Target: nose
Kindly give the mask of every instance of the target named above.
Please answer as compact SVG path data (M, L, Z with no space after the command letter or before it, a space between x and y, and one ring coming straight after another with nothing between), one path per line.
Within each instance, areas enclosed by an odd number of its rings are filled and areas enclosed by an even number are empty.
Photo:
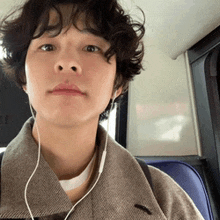
M78 60L72 56L70 55L65 54L64 56L60 56L55 64L55 72L58 73L69 74L73 74L78 75L78 76L82 74L82 69L80 64Z
M74 66L70 66L72 67L68 68L75 72L77 71L77 68ZM64 64L63 66L59 65L58 66L58 70L61 71L65 68L63 68Z

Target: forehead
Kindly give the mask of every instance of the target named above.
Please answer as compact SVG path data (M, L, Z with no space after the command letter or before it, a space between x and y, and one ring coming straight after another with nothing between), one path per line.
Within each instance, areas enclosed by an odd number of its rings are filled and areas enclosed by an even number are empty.
M77 5L71 4L59 4L52 8L48 10L50 11L45 12L38 26L35 31L34 35L34 39L35 37L37 38L41 36L42 34L47 33L50 35L55 36L61 32L63 28L67 29L71 26L74 25L77 29L82 30L88 29L89 30L94 33L97 33L94 35L99 35L99 32L94 24L92 16L86 16L86 14L79 10L78 9ZM46 23L45 20L45 16L47 16Z
M73 24L75 25L81 30L89 27L90 28L95 29L93 30L97 29L94 24L93 20L91 16L88 18L84 12L79 11L77 5L71 4L67 4L63 5L61 4L57 6L59 10L60 14L59 14L57 10L53 8L49 10L49 26L56 26L60 21L62 17L62 28L70 26ZM60 16L61 13L61 18Z
M62 16L62 23L64 27L70 24L72 16L72 15L76 9L73 4L67 4L63 5L57 5L57 7L59 10ZM49 12L49 26L53 26L57 25L60 21L60 16L58 12L55 8L51 8Z
M105 26L103 31L102 27L97 24L98 20L95 20L95 15L93 10L91 14L88 10L87 12L80 10L78 6L73 4L60 4L55 7L50 9L45 13L43 18L42 18L41 22L37 27L35 31L31 42L30 43L34 40L39 39L52 38L60 36L68 32L68 30L72 27L76 28L81 33L89 39L94 39L99 40L106 49L106 52L112 45L109 40L108 35L105 34Z

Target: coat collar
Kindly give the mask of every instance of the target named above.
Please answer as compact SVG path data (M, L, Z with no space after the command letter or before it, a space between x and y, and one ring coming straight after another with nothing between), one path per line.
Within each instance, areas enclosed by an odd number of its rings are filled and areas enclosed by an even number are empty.
M1 172L2 177L1 180L1 203L0 216L11 217L15 216L18 218L26 218L30 216L24 200L24 192L25 186L36 165L38 151L38 147L32 136L32 129L34 120L31 117L24 125L16 138L8 145L3 157ZM62 189L59 183L58 178L41 155L39 166L28 187L27 196L29 204L34 215L42 214L40 215L49 215L55 212L64 212L69 210L72 206L66 194Z
M109 137L107 152L106 162L104 166L104 170L97 184L88 196L81 202L77 205L73 214L75 219L91 219L87 216L93 216L93 219L139 219L146 218L147 213L134 207L136 203L145 206L153 213L148 219L164 219L162 212L157 203L144 174L134 158L123 148L117 144L114 140ZM27 181L34 169L36 164L38 147L32 136L32 129L34 120L31 117L24 125L17 137L9 144L3 158L1 173L2 177L1 188L1 197L0 218L29 218L29 213L25 204L24 197L24 189ZM60 184L57 177L41 155L40 163L38 168L29 185L27 194L28 196L28 201L34 216L38 217L66 213L72 208L72 204ZM103 128L99 126L97 135L98 145L98 168L100 164L104 146L106 132ZM98 174L96 174L92 184L96 181ZM129 218L119 218L126 215Z

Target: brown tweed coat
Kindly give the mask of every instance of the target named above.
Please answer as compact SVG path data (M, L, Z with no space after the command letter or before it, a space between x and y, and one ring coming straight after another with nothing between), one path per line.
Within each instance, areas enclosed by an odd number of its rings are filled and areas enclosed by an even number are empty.
M185 192L167 175L155 168L149 167L151 172L154 189L154 194L145 176L136 160L129 152L119 145L113 140L109 138L106 161L103 172L98 182L94 188L76 207L68 219L81 220L140 220L144 219L151 220L190 220L194 219L198 220L203 219L201 215L191 200ZM34 119L30 118L24 125L17 137L9 144L3 158L2 166L0 219L31 219L24 201L24 191L25 185L36 164L37 156L37 146L31 134ZM32 211L33 215L41 220L55 220L64 219L68 211L72 208L72 204L60 184L57 177L41 155L40 164L28 188L28 201ZM105 132L103 128L99 126L97 139L99 147L98 156L99 164L102 155L105 138ZM147 208L142 209L135 207L136 203ZM92 184L96 181L96 175Z

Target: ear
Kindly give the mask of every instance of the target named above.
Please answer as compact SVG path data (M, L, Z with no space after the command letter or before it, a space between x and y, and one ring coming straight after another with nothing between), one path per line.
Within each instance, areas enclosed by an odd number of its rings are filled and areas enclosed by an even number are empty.
M27 86L25 85L22 86L22 87L24 91L24 92L28 94L27 90Z
M113 99L114 98L114 95L116 95L115 98L117 98L122 92L123 88L121 87L115 91L113 91L111 98ZM115 94L116 93L116 94Z

